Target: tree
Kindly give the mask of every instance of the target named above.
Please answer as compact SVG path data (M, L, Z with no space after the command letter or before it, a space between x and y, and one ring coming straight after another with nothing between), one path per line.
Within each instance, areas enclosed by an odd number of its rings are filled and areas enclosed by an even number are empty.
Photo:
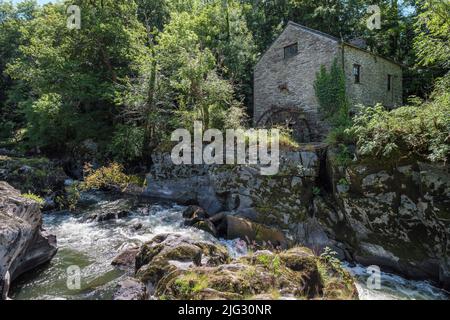
M7 63L17 58L20 54L19 50L20 40L20 29L22 25L33 19L37 8L36 2L29 0L20 3L14 7L11 2L7 2L0 0L0 120L0 138L10 138L13 134L13 132L23 121L22 115L17 110L18 105L14 96L8 99L8 95L14 84L13 80L8 75L5 71ZM25 91L23 87L20 88Z
M28 137L31 144L56 152L64 152L74 144L89 138L108 143L114 126L117 109L115 99L126 79L137 72L138 61L148 53L145 45L146 33L137 16L137 7L134 1L95 0L97 1L74 1L80 6L82 14L82 28L78 30L69 30L66 26L67 17L65 4L55 4L47 5L37 12L36 17L20 28L22 43L27 44L20 46L20 56L8 65L7 72L12 78L25 83L30 89L29 93L22 97L24 111L27 116ZM64 120L51 123L53 135L42 135L42 122L35 122L41 116L35 114L42 111L45 106L52 107L51 112ZM49 105L55 98L59 103L55 106Z
M435 66L440 67L447 71L450 67L450 3L447 1L424 0L420 8L421 12L418 16L415 26L417 35L414 42L415 48L417 52L418 63L423 66Z

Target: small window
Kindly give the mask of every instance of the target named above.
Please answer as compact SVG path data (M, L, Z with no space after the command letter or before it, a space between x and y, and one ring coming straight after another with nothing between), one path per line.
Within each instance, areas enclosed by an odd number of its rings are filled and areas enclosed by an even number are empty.
M392 89L392 75L388 74L387 79L387 91L391 91Z
M284 47L284 59L287 59L292 57L298 54L298 43L297 43Z
M353 76L354 74L355 83L360 83L361 70L361 66L357 64L354 64L353 69Z

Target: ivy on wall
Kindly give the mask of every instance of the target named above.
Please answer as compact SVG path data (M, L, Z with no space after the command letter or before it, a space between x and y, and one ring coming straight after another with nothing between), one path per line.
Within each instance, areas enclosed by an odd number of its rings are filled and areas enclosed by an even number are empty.
M348 113L349 109L345 86L345 76L343 70L339 65L337 59L335 59L329 71L327 69L323 64L320 70L317 74L314 85L315 93L319 103L319 111L323 119L329 122L333 127L341 125L349 121Z

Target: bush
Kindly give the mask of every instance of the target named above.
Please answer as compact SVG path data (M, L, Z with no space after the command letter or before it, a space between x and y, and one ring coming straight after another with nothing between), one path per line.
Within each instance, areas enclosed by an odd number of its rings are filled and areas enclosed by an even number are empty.
M38 204L42 206L45 202L45 200L37 195L36 195L32 193L25 193L27 194L22 194L21 197L27 199L32 200L38 203Z
M443 79L438 85L431 101L419 105L407 106L390 111L385 110L380 104L374 107L361 107L360 112L354 117L354 124L349 131L357 137L357 149L359 154L364 157L374 157L390 159L398 159L403 156L417 156L435 162L448 162L450 155L450 92L449 79Z
M81 187L85 190L95 189L106 190L124 190L131 184L139 184L139 178L125 174L123 166L117 163L113 163L106 167L102 167L96 170L92 170L88 167L86 170L87 175L84 182Z

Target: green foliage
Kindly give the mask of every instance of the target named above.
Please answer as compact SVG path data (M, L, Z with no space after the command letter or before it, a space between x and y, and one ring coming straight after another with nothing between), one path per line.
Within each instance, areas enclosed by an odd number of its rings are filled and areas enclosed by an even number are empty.
M450 77L446 77L439 82L432 100L419 105L406 106L388 112L381 106L362 108L354 120L354 124L350 130L358 139L357 143L358 153L364 157L373 157L391 159L399 159L403 157L417 156L436 162L448 162L450 154L450 140L449 136L450 128Z
M340 185L349 186L350 184L346 178L342 178L338 181L338 185Z
M335 269L341 269L341 261L337 258L336 257L337 253L330 248L328 247L326 247L320 256L320 259L327 263L331 264Z
M195 294L207 288L209 284L207 276L203 275L199 275L195 273L191 272L192 273L187 273L183 275L175 280L175 285L182 295L187 296L192 295L190 294Z
M319 196L321 193L321 189L318 187L313 187L312 191L314 196Z
M81 186L83 190L99 189L104 190L124 190L131 184L139 184L139 179L134 176L130 176L124 173L124 167L117 163L112 163L108 166L102 167L96 170L87 169L85 179Z
M211 34L204 35L206 24L211 25L215 17L211 11L216 7L212 4L213 8L207 6L196 12L182 12L172 14L171 19L157 39L158 44L155 49L161 81L166 85L166 90L172 97L171 101L177 116L174 125L191 128L194 120L201 120L206 128L215 128L222 129L226 127L239 127L242 122L242 105L236 97L235 91L231 81L224 78L224 69L217 69L218 62L215 53L222 49L215 46L222 46L222 42L215 43ZM222 37L220 28L216 37ZM216 14L220 17L219 12L212 11Z
M32 193L25 193L27 194L22 194L21 197L27 199L32 200L42 205L45 203L45 200L41 197Z
M110 148L114 158L119 162L123 162L132 161L142 156L143 145L144 141L144 129L139 127L122 125L118 125L114 134Z
M341 143L340 143L336 145L336 149L337 151L335 155L335 159L334 160L338 166L342 166L344 167L348 166L351 162L353 157L353 155L349 150L349 149L348 145Z
M17 84L12 90L12 95L17 97L17 103L26 115L28 127L28 136L31 146L45 147L48 151L65 151L72 142L76 144L86 139L108 140L117 111L114 99L118 87L126 77L136 73L137 62L148 52L145 46L146 34L143 25L139 23L136 13L136 4L132 1L94 0L96 1L73 1L80 6L83 14L82 28L78 30L69 30L66 26L67 17L65 4L60 3L47 5L34 12L34 18L21 25L19 36L20 44L18 58L9 61L6 72ZM28 90L22 90L24 84Z
M89 1L75 0L69 3L82 7L82 29L70 31L66 26L67 17L66 2L39 6L31 0L14 5L7 1L0 0L0 138L8 144L20 142L21 151L36 147L43 152L60 155L69 152L89 138L98 143L103 156L123 163L150 160L149 154L161 144L165 144L172 130L181 127L192 128L193 121L202 120L207 128L238 128L246 124L246 111L252 108L252 70L259 56L267 49L290 20L347 40L357 37L366 38L372 51L410 65L426 66L430 69L409 69L406 73L406 93L426 97L434 86L434 79L449 73L448 2L428 0L398 4L390 0L376 0L370 3L381 6L383 19L382 30L369 31L365 25L367 0L278 0L264 1L242 0L95 0ZM346 130L351 126L342 72L336 60L329 71L324 67L318 73L315 86L323 117L333 126L327 141L335 147L354 143L354 131ZM445 158L446 148L440 135L432 142L430 157L437 160ZM281 144L291 149L298 148L288 135L281 135ZM386 153L395 154L396 143L386 145ZM348 161L347 152L342 151L342 163ZM416 10L404 10L409 3ZM446 105L442 94L439 104Z
M343 70L339 65L337 59L335 59L329 71L322 65L321 70L317 73L314 85L315 93L319 103L319 111L325 120L329 122L332 127L328 135L327 140L328 143L335 146L349 144L353 142L353 137L349 135L347 129L351 124L351 120L349 114L349 105L346 94L345 83L345 76Z
M281 270L281 261L279 255L261 254L257 256L257 262L263 265L274 273L274 275L279 275Z
M75 183L65 188L65 194L56 196L55 201L55 202L58 206L60 210L66 209L70 211L74 211L76 208L79 201L81 197L81 192L83 188L83 185L79 183Z
M348 118L348 104L346 96L345 83L345 78L343 70L339 65L337 59L335 59L329 72L327 71L326 67L322 65L321 70L317 73L314 85L315 92L319 103L319 110L324 119L328 120L332 125L337 126L342 125Z
M443 67L447 70L450 68L450 3L447 1L425 0L421 2L420 9L420 13L417 18L415 25L416 36L414 40L414 46L416 50L420 65L428 66L437 65Z

